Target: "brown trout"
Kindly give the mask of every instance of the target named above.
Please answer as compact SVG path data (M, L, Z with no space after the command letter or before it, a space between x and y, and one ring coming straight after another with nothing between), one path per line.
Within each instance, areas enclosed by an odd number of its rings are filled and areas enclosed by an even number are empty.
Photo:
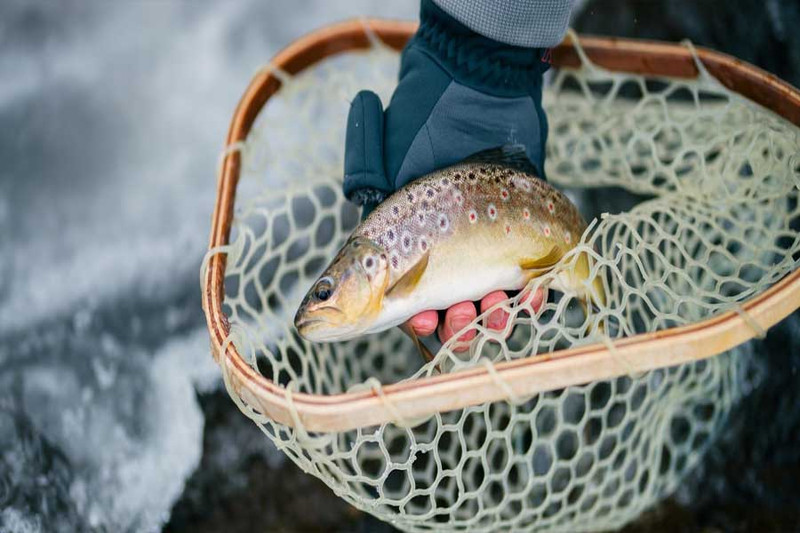
M409 183L380 204L357 228L329 266L304 298L295 317L295 326L302 337L315 342L340 341L400 325L419 312L430 309L444 309L458 302L476 300L495 290L520 290L533 278L547 272L578 242L587 226L577 209L566 196L530 172L500 163L468 160ZM593 282L591 291L584 284L590 273L589 257L583 253L570 269L560 274L553 288L574 291L587 304L604 302L603 284L598 276Z

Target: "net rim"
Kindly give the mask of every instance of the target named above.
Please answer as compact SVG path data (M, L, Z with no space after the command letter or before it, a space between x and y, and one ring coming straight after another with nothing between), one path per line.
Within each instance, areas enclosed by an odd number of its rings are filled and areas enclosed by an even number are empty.
M743 303L739 308L693 324L630 337L615 342L613 346L601 343L495 364L492 370L482 366L450 374L438 375L382 387L382 395L370 390L330 395L291 393L252 369L230 341L231 327L223 311L225 269L241 162L239 150L260 110L281 87L281 77L295 74L328 57L343 52L370 49L376 38L391 48L399 51L417 28L414 22L368 19L355 19L323 27L295 41L276 55L268 65L254 76L234 112L219 172L207 263L202 278L202 302L211 339L212 354L227 376L232 390L261 414L289 427L302 426L306 431L323 432L342 431L394 421L397 415L409 420L482 403L506 400L509 391L520 397L594 381L711 357L761 334L800 306L800 270L795 270L767 290ZM652 41L597 37L579 37L572 32L552 52L554 66L579 67L583 53L591 62L608 70L681 78L694 78L701 74L698 64L727 87L800 126L800 90L743 61L712 50Z

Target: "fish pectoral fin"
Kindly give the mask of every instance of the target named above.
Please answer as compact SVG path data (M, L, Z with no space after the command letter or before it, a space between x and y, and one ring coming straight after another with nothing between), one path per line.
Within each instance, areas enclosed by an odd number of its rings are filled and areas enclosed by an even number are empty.
M404 323L398 327L405 333L405 334L409 336L424 359L428 362L432 361L434 359L434 355L430 351L422 342L408 323Z
M520 260L519 265L522 270L535 272L536 271L545 271L551 268L563 257L563 253L560 247L554 245L546 255L535 258L524 258Z
M406 296L414 290L425 271L427 267L430 252L426 252L418 261L418 262L413 266L386 290L385 296L393 298Z

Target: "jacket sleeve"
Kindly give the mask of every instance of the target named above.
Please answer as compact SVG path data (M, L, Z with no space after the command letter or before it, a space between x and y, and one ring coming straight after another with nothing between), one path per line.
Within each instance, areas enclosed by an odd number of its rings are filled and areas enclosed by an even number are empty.
M547 48L558 45L564 37L575 0L433 0L439 7L467 27L479 34L499 42L520 47Z

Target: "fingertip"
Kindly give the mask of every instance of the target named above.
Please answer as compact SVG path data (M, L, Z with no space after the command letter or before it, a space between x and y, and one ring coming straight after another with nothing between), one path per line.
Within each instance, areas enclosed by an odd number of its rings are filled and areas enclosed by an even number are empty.
M456 333L465 327L477 317L477 312L473 302L461 302L450 307L446 312L444 322L439 329L440 340L444 343L451 339ZM468 346L460 344L469 342L475 337L476 333L473 328L459 337L459 344L454 347L454 351L458 352L466 350Z
M427 310L417 314L409 320L409 324L416 334L417 335L423 337L430 335L436 331L438 323L438 313L434 310Z
M491 329L498 330L504 329L507 323L509 315L504 309L497 309L487 317L487 327ZM484 313L501 302L507 300L508 296L504 291L495 291L485 296L481 301L481 313Z
M529 291L525 292L520 300L520 305L529 305L534 312L538 312L546 300L547 298L547 289L539 287L533 292Z
M486 295L481 301L481 312L484 312L493 306L507 299L508 298L507 294L503 291L495 291Z

